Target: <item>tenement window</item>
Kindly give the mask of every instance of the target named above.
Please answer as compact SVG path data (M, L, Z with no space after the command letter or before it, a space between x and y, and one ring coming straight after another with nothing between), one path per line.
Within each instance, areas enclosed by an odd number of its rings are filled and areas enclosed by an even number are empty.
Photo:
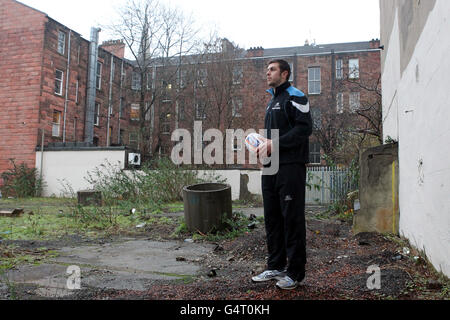
M59 70L56 70L55 73L55 91L54 89L55 94L60 95L62 95L63 84L63 80L64 72Z
M135 121L139 121L140 119L140 105L138 104L131 104L131 109L130 120Z
M206 104L203 102L197 102L196 107L196 119L199 120L203 120L207 118L206 113Z
M101 89L101 85L102 71L102 64L101 62L97 62L97 66L96 81L96 87L99 91Z
M141 74L136 72L133 72L132 75L132 81L131 86L132 90L137 90L135 91L141 90Z
M54 112L53 110L52 128L52 136L55 137L59 137L60 135L61 116L61 112L55 110Z
M337 61L336 59L336 79L343 79L343 61L342 59L338 59Z
M355 112L360 109L360 93L358 92L352 92L351 94L350 92L350 97L349 101L350 109L351 112Z
M350 59L349 62L349 78L352 79L358 79L359 77L359 59Z
M310 144L310 163L313 164L320 164L321 162L321 154L320 149L321 151L321 147L320 143L314 142Z
M60 31L58 33L58 43L57 50L60 54L64 55L65 51L66 34L64 32Z
M321 92L321 72L320 67L310 67L312 68L308 68L308 90L309 94L320 94Z
M99 126L100 122L100 104L96 102L95 104L94 119L94 124L95 126Z
M289 82L291 82L291 84L294 80L294 66L292 62L290 63L289 64L291 70L290 79L289 77Z

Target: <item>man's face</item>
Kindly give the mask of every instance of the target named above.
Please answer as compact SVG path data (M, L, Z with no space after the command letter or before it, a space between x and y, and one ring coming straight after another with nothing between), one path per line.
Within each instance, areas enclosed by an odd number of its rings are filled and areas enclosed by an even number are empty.
M267 82L270 87L275 88L279 86L285 82L287 77L287 71L283 72L283 74L281 73L280 68L278 63L273 63L268 66L266 75L267 77Z

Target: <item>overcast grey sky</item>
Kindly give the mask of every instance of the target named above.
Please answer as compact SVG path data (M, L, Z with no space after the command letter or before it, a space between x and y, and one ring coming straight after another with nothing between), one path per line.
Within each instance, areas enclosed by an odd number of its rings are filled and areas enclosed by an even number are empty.
M246 49L257 46L268 48L297 46L304 45L306 38L310 41L315 40L317 44L362 41L367 41L380 36L379 0L287 0L283 1L265 0L159 0L184 11L187 15L191 14L198 25L202 25L202 30L209 34L209 30L214 29L218 30L219 36L224 37ZM46 13L54 19L81 34L84 38L89 40L91 27L109 23L116 12L114 8L126 1L123 0L18 0L21 2ZM106 33L100 33L100 41L110 40Z

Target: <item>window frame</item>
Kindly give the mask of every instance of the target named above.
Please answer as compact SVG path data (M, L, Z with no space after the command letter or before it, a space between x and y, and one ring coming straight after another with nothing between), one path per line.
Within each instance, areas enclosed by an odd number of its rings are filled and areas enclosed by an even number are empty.
M197 72L198 77L197 82L197 87L207 87L208 83L208 70L205 68L199 68Z
M101 90L102 76L103 63L99 61L97 61L96 76L96 88L97 90Z
M311 142L310 144L309 159L309 163L315 165L320 165L321 163L321 146L319 142ZM319 146L318 151L317 151L315 147ZM316 163L317 157L318 156L319 161L317 162Z
M161 117L160 119L161 125L161 133L167 135L171 134L171 127L172 127L171 123L172 113L170 112L164 112Z
M134 145L138 150L139 148L139 136L138 132L134 131L130 131L128 137L129 145L133 147ZM131 136L135 137L135 140L131 138L133 137Z
M132 72L131 81L131 89L135 91L140 91L142 88L141 84L142 80L141 77L142 77L140 73L135 71Z
M57 110L53 110L52 119L52 137L60 137L61 131L61 120L62 112ZM58 122L55 122L55 115L57 115L57 118ZM54 130L57 130L57 133L55 133L56 131Z
M55 71L55 84L54 93L57 95L62 96L63 94L64 76L64 71L57 69ZM59 89L59 93L57 90L57 83L60 83ZM60 80L57 76L58 71L61 75Z
M122 119L123 117L123 113L125 105L124 103L125 101L124 97L122 97L120 98L119 107L119 118Z
M295 63L291 62L289 63L288 63L290 67L291 71L290 78L287 80L291 83L295 82L294 81L294 64Z
M359 59L357 58L353 58L355 59L349 59L349 76L348 74L349 79L359 79L360 77L360 70ZM353 62L353 66L352 63L352 61ZM354 63L355 62L356 60L356 63ZM355 67L357 68L354 68Z
M237 65L233 66L233 83L234 85L238 85L242 83L241 82L243 78L243 66L241 65Z
M320 95L321 93L321 67L317 66L312 66L314 67L308 67L308 93L311 95ZM311 75L311 71L315 70L313 71L318 70L318 78L316 73L314 73L314 79L312 79ZM311 90L316 88L313 88L313 84L318 84L318 91Z
M361 96L360 92L351 92L349 96L349 106L350 112L355 113L361 108Z
M313 108L311 109L311 113L313 128L315 130L321 130L322 128L322 112L320 108Z
M95 102L94 113L94 126L99 127L100 125L100 112L101 104L99 102Z
M130 111L131 109L130 116L130 120L133 121L140 121L140 104L134 103L133 102L130 106ZM133 112L133 110L137 110L137 114L136 112ZM137 117L133 117L133 115L137 115Z
M79 80L76 80L75 87L76 92L75 97L75 102L78 106L79 102Z
M344 76L344 64L343 59L337 59L336 62L336 79L338 80L342 80Z
M60 30L58 31L57 48L57 52L62 55L65 55L66 40L67 36L66 37L66 32ZM61 36L63 36L62 40L61 37Z
M200 101L195 103L195 118L198 120L203 120L207 119L206 110L206 105L204 105L204 102ZM199 110L200 107L203 107L203 110ZM201 115L200 116L200 111L203 114Z

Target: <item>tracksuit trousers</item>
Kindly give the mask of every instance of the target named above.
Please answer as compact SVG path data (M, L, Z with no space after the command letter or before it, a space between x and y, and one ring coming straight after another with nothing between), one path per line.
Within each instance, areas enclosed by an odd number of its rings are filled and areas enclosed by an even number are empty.
M262 187L264 207L265 226L266 230L268 251L268 270L283 270L287 268L287 275L293 279L300 281L304 278L306 259L306 237L305 214L305 200L306 166L297 162L292 164L281 164L278 173L272 176L262 175Z

